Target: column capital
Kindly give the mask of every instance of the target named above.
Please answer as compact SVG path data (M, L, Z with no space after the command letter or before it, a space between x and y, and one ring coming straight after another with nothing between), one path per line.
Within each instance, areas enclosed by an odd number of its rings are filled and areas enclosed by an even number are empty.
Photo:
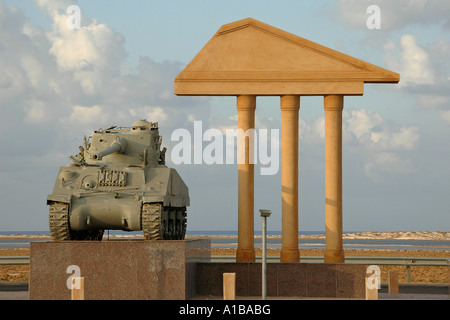
M327 111L341 111L343 110L344 100L344 96L342 95L325 95L324 98L324 110Z
M237 109L240 110L255 110L256 108L256 96L252 95L239 95L241 96L237 96Z
M280 96L280 106L281 110L291 110L298 111L300 108L300 96L298 95L282 95L284 96Z

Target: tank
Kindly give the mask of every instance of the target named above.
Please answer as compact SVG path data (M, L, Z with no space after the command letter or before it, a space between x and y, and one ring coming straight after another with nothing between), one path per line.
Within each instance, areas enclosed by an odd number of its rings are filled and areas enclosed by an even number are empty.
M70 157L73 163L59 169L52 193L46 198L49 206L49 224L51 237L53 241L76 240L101 240L105 230L143 231L145 240L182 240L185 236L187 221L186 207L190 204L189 192L188 188L175 169L168 168L165 163L166 148L161 149L162 138L159 134L158 124L139 119L130 127L119 128L113 127L96 131L88 138L84 137L84 145L79 147L81 153Z

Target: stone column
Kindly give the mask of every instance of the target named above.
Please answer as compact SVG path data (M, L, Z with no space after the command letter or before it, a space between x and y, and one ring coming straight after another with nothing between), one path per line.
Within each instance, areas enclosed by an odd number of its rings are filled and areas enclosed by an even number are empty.
M298 159L299 141L298 137L299 133L299 118L300 96L282 96L280 101L282 117L282 167L282 247L280 257L281 262L299 262L298 235Z
M345 262L342 240L342 144L342 121L343 99L343 95L328 95L324 97L325 121L325 197L326 225L326 247L324 257L324 262L333 263L341 263Z
M243 144L238 142L238 244L236 262L255 262L254 235L254 164L249 160L250 150L255 147L250 144L250 138L245 138L248 143ZM246 133L248 134L247 130L254 129L255 121L256 96L237 96L238 124L239 134ZM242 164L242 155L245 151L245 160ZM238 136L238 141L242 140Z

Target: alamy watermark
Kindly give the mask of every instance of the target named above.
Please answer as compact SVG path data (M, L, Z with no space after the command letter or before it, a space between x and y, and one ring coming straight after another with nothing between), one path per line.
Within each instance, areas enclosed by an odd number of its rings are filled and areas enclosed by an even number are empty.
M174 130L171 136L171 141L179 142L171 149L171 160L175 165L184 164L206 164L211 165L215 164L219 165L228 164L260 164L260 175L276 175L279 169L279 129L249 129L245 131L241 129L226 129L224 134L221 130L214 128L210 128L203 132L203 126L201 121L194 121L194 126L193 135L186 129L181 128ZM237 160L235 148L237 142Z
M381 271L378 265L369 265L365 273L370 274L370 276L366 278L366 287L371 290L374 289L381 289Z
M75 5L72 5L67 8L66 13L68 16L67 23L67 27L72 30L77 30L81 29L81 10L79 6Z
M81 282L80 278L81 276L81 271L79 266L75 265L70 265L65 272L72 275L68 277L66 281L66 285L69 290L78 289L82 288L81 287Z
M367 7L366 13L371 15L367 18L366 23L366 25L368 29L372 30L377 29L381 29L381 10L379 6L377 5L369 5L371 6Z

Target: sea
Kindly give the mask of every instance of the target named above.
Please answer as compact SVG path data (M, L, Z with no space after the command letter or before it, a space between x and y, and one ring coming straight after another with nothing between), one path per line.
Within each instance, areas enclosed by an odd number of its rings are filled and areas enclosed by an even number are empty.
M404 240L382 239L344 239L343 242L344 249L371 250L423 250L450 251L450 240L446 241L424 240ZM237 231L208 231L188 230L186 233L187 238L191 239L200 238L207 238L211 240L211 247L220 248L237 248ZM8 239L0 238L0 249L17 248L30 248L30 242L42 242L49 241L51 238L43 238L42 235L49 235L49 231L0 231L0 235L22 235L26 236L35 235L39 235L42 237L36 238L31 237ZM325 249L325 239L299 239L299 249ZM281 231L268 231L267 248L281 249L281 237L271 238L269 236L281 236ZM110 239L110 236L117 235L136 235L137 239L143 232L132 232L114 231L105 231L103 241L115 241L124 239ZM255 248L260 248L262 245L261 232L255 232ZM324 231L301 231L298 235L315 235L320 234L324 235Z

